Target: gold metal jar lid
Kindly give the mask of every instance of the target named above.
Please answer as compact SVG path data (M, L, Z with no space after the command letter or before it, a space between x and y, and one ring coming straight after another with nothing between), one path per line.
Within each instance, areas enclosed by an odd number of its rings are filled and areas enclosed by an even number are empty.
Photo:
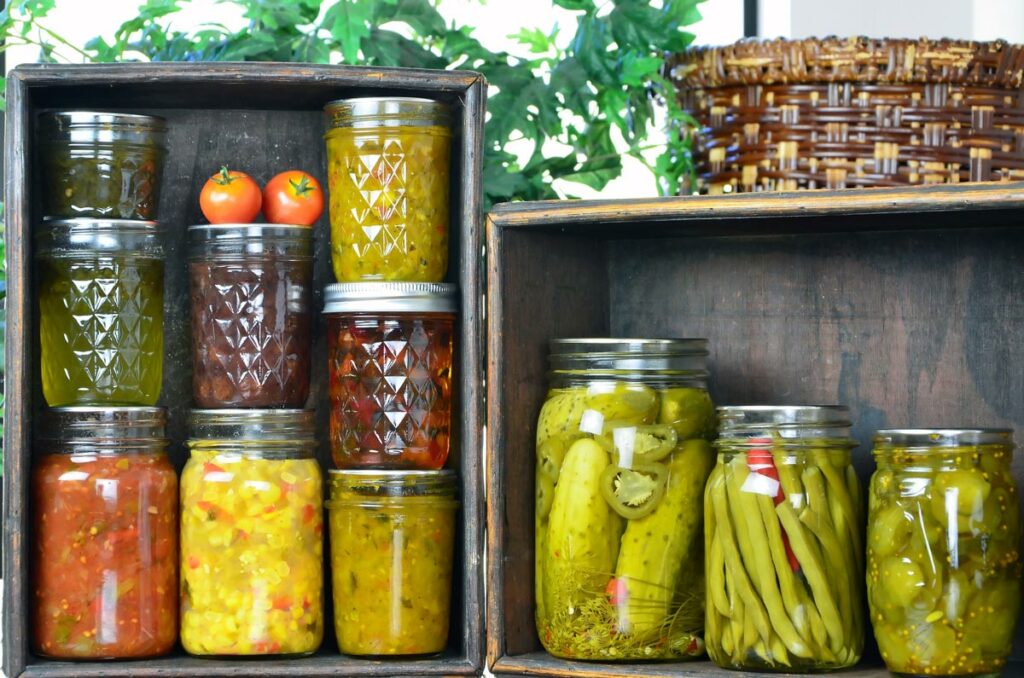
M410 126L435 127L448 128L451 124L450 107L446 104L430 99L410 97L361 97L335 100L326 104L324 108L327 129L344 128L364 128Z

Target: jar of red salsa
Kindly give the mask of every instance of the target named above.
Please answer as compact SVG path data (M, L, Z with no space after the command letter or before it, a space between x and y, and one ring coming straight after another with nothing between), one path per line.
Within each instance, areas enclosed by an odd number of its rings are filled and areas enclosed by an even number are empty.
M442 469L449 454L451 419L453 334L457 295L455 285L442 283L340 283L326 286L324 313L327 319L331 454L336 468Z
M54 658L99 659L146 658L170 652L177 638L177 559L178 491L176 474L167 457L164 433L166 414L164 408L136 407L114 408L72 407L53 409L46 413L37 447L39 454L33 477L33 506L35 534L33 649L38 654Z

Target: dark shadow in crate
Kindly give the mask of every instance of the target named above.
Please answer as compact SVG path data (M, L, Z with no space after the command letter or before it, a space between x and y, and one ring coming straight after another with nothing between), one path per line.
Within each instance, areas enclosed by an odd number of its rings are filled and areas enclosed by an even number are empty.
M16 70L8 83L7 214L9 301L5 519L4 668L11 675L134 675L414 675L475 673L482 662L482 476L479 451L482 409L479 311L479 181L484 95L483 77L473 73L251 63L247 64L160 64L63 67L33 66ZM186 657L179 649L173 657L143 661L85 664L47 661L28 653L31 601L32 515L26 485L31 469L33 423L44 406L37 360L38 321L35 310L31 231L40 218L39 197L32 189L34 153L32 122L40 110L72 108L159 114L169 119L168 151L159 208L166 252L164 376L160 404L170 407L171 459L179 470L186 460L187 414L192 402L186 238L188 225L205 222L198 207L198 194L205 180L223 164L252 174L261 184L278 172L295 168L308 170L327 184L322 105L332 99L362 95L423 96L446 101L453 109L450 264L447 280L459 284L462 292L454 410L451 466L460 473L461 485L449 647L438 657L414 660L378 661L339 656L329 606L329 569L325 568L328 605L323 647L314 657L282 660L209 660ZM326 369L326 327L321 313L323 285L334 281L330 260L327 209L315 227L313 366L309 407L316 407L322 467L331 467L327 439Z
M534 425L546 391L547 340L572 336L707 337L710 345L710 391L717 404L848 404L860 445L855 464L865 487L874 465L870 455L870 437L877 428L905 426L1010 426L1024 439L1024 317L1024 184L1012 184L639 201L510 204L497 207L488 221L488 663L496 673L552 675L704 675L721 671L708 662L628 665L564 662L543 653L534 627ZM869 629L865 659L852 676L884 676ZM1018 483L1024 487L1024 455L1018 455L1013 467ZM1014 658L1024 658L1024 629L1019 629Z

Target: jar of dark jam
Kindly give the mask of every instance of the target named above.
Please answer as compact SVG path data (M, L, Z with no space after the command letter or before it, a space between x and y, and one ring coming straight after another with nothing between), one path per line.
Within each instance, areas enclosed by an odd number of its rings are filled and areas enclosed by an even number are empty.
M85 111L63 111L43 114L38 123L40 146L40 175L42 190L42 215L52 218L88 217L150 220L155 218L165 152L166 120L157 116Z
M193 356L193 396L197 406L205 408L302 408L309 395L313 234L311 227L273 224L242 224L238 225L200 225L189 227L190 273Z
M451 419L453 334L456 306L456 287L450 283L337 283L326 286L324 313L327 319L330 414L330 439L333 462L339 468L441 469L449 455Z

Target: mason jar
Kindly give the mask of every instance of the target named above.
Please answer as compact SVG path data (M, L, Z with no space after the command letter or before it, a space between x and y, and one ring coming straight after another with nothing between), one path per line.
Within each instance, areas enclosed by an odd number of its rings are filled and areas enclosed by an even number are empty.
M190 456L181 476L181 638L184 649L195 656L309 655L318 649L323 635L322 504L322 474L315 458L314 413L310 410L192 410L189 442Z
M336 468L442 469L450 451L452 400L453 339L457 297L455 285L427 283L340 283L326 286L324 294L324 314L327 320L330 417L329 422L331 453Z
M306 404L310 385L311 301L313 254L313 229L306 226L267 224L242 224L234 225L196 225L188 228L193 368L193 399L200 408L301 408Z
M76 405L151 406L156 404L161 388L163 353L164 252L156 222L83 218L45 222L37 230L36 247L39 287L40 364L43 393L49 407Z
M366 97L332 101L325 106L331 245L334 272L339 282L376 280L438 282L444 279L448 266L451 121L450 106L434 100L405 97Z
M862 493L850 456L856 443L850 436L849 413L844 407L788 406L732 406L719 408L718 462L708 481L705 498L706 606L706 638L709 657L719 666L731 669L793 672L817 672L850 667L858 662L863 648L863 607Z
M457 501L455 497L456 474L452 471L358 470L329 470L330 494L329 515L335 632L340 651L346 654L379 656L435 654L445 649L448 642Z
M710 444L716 429L713 405L707 391L707 342L703 339L554 339L550 344L550 388L540 412L537 427L535 539L536 569L536 625L542 643L549 653L563 658L613 660L690 659L703 653L703 611L702 494L713 460Z
M118 408L72 407L46 410L40 422L32 484L32 511L34 519L34 577L29 589L33 594L32 643L34 653L47 657L69 659L119 659L156 657L171 651L177 638L177 589L178 489L176 472L168 460L165 433L166 413L163 408L135 407Z
M870 484L867 559L868 600L875 636L883 659L890 671L901 674L964 675L998 675L1010 654L1021 598L1020 521L1017 488L1011 468L1013 444L1012 431L1003 429L896 429L878 431L873 443L877 469Z
M156 217L162 172L165 155L166 120L158 116L86 111L60 111L41 115L38 122L39 159L43 216L50 218L89 217L115 219L152 220Z

